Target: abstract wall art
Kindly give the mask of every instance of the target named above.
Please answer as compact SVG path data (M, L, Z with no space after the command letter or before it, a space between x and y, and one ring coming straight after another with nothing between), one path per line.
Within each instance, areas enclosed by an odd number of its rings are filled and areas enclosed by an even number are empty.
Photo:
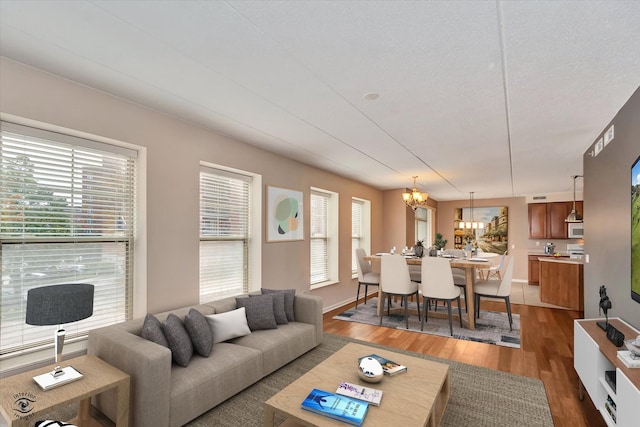
M267 242L276 242L298 240L303 240L304 236L303 217L303 192L268 186L266 227L267 225Z

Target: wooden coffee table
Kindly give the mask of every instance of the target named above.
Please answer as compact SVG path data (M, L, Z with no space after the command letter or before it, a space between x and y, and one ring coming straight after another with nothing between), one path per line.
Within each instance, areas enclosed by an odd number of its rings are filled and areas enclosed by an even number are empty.
M309 412L301 409L301 403L314 387L334 393L341 381L370 386L384 391L380 407L371 405L364 421L365 427L402 425L403 427L422 426L439 426L448 402L450 390L449 366L395 352L353 343L349 343L331 356L265 402L264 426L273 427L275 414L279 414L287 418L286 425L321 426L335 426L344 424L326 417ZM358 358L373 353L385 357L407 367L407 372L389 376L385 375L381 382L372 384L363 382L357 374Z

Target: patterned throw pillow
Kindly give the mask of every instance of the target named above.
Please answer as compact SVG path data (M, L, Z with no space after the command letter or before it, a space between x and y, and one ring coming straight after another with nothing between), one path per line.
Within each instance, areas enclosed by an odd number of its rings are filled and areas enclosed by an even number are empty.
M77 427L76 425L70 424L65 422L53 420L43 420L35 423L35 427Z
M200 355L207 358L211 353L213 344L213 334L208 322L204 315L197 310L192 308L184 319L184 325L189 335L195 351Z
M159 320L155 316L151 314L146 314L141 333L141 337L161 345L165 347L169 347L167 340L162 330L162 326Z
M193 346L190 338L181 320L175 314L169 314L166 319L162 327L170 349L172 354L173 361L177 364L184 367L188 366L189 363L193 354Z
M275 320L273 309L273 299L272 295L256 295L256 296L244 298L236 298L237 307L244 307L246 310L247 323L251 331L277 328L277 324Z
M282 290L266 289L264 288L260 290L262 294L282 293L285 297L285 311L287 318L288 322L292 322L295 321L294 309L295 289L286 289Z

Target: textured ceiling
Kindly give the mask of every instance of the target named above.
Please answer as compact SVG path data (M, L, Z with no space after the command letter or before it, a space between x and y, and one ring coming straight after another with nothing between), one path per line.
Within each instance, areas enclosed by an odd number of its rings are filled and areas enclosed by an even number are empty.
M0 0L0 51L1 55L181 118L303 162L384 189L412 186L412 175L418 175L419 188L438 200L465 199L472 190L476 198L507 197L572 191L572 175L582 173L582 155L640 84L640 1L410 1L24 1ZM369 91L380 94L376 101L363 98Z

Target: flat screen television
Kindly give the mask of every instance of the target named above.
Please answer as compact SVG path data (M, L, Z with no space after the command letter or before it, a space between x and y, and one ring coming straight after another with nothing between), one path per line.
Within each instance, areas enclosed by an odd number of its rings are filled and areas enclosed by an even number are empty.
M640 303L640 156L631 167L631 295L633 300Z

